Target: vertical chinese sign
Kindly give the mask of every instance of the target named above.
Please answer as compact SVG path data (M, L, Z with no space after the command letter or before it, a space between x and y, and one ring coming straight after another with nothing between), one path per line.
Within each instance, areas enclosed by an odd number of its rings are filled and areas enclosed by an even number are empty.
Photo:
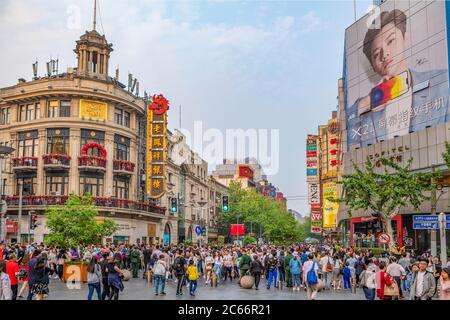
M306 160L307 172L308 194L311 216L311 232L319 234L322 232L322 219L321 198L320 193L319 168L318 141L319 137L316 135L308 135L306 145Z
M161 95L154 95L151 102L148 107L147 126L147 167L146 190L150 198L156 199L161 197L165 193L166 187L166 149L167 137L166 133L167 127L167 111L169 108L169 102Z

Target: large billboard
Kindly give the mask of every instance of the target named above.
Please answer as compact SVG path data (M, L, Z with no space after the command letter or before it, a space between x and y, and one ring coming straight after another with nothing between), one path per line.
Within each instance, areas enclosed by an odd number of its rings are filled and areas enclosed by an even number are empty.
M449 80L448 65L447 16L450 4L445 1L416 1L388 0L346 29L345 44L345 65L344 70L345 104L347 123L347 142L349 147L362 147L384 141L449 121Z
M323 184L323 228L337 228L337 216L339 208L339 202L330 201L330 199L338 199L337 182L327 182Z

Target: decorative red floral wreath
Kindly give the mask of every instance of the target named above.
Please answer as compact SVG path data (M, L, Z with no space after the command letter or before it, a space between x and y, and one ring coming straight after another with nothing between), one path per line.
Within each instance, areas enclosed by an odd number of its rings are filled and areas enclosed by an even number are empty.
M87 150L91 148L97 148L101 151L102 155L102 158L106 159L107 155L107 153L104 147L101 145L97 143L86 143L88 144L84 145L81 151L81 155L84 156L88 155L87 154Z
M159 115L164 114L169 108L169 103L167 99L162 95L158 95L153 95L152 99L152 103L148 105L149 110L153 112L154 114Z

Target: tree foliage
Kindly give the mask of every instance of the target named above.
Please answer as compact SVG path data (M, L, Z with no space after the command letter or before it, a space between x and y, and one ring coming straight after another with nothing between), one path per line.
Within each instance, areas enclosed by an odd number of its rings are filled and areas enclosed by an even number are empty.
M46 239L46 244L50 246L59 246L65 248L87 245L101 242L101 237L111 236L117 229L116 223L110 219L104 219L101 223L97 223L95 218L98 214L98 210L91 195L87 194L82 198L72 193L64 206L58 206L50 207L46 210L47 226L50 232Z
M229 193L230 211L222 214L219 220L224 228L229 228L231 224L238 223L244 223L246 231L253 230L253 234L258 235L260 231L265 239L269 240L275 243L280 243L293 242L301 240L302 234L302 229L300 225L290 213L281 207L277 201L262 195L252 190L244 190L239 183L233 182L229 186Z
M344 197L338 201L345 203L349 208L349 214L353 210L371 210L375 213L379 214L386 232L392 237L392 232L391 219L399 213L400 208L407 206L411 206L417 209L422 203L430 198L425 193L437 188L436 181L440 176L439 172L432 173L412 172L410 171L412 160L411 158L405 167L401 166L389 159L381 159L382 170L380 174L372 163L368 158L363 168L360 168L353 163L354 174L350 174L344 175L342 181L344 192Z

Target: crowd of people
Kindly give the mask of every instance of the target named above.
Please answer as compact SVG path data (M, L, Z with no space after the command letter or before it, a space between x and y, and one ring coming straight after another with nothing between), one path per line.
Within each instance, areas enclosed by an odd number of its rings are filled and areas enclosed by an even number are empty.
M278 246L267 244L242 246L229 244L224 246L146 245L119 245L93 246L66 249L47 247L43 244L0 246L0 300L34 299L42 300L50 294L49 289L50 279L64 281L64 265L69 262L84 261L87 266L87 279L88 290L87 299L92 300L95 291L98 300L118 300L120 292L124 290L123 280L140 277L153 284L155 296L165 295L166 286L171 282L176 286L176 296L183 295L183 288L187 287L191 296L195 296L199 287L198 280L202 278L205 286L220 287L227 282L244 285L251 276L251 287L259 291L263 279L267 290L274 288L279 290L306 291L308 299L315 300L320 290L348 290L352 292L362 289L367 300L377 299L386 300L396 299L427 300L435 299L450 300L450 260L442 262L438 257L431 257L428 252L418 256L413 251L401 253L388 251L377 254L368 249L357 250L328 244L307 244L299 243L288 246Z

